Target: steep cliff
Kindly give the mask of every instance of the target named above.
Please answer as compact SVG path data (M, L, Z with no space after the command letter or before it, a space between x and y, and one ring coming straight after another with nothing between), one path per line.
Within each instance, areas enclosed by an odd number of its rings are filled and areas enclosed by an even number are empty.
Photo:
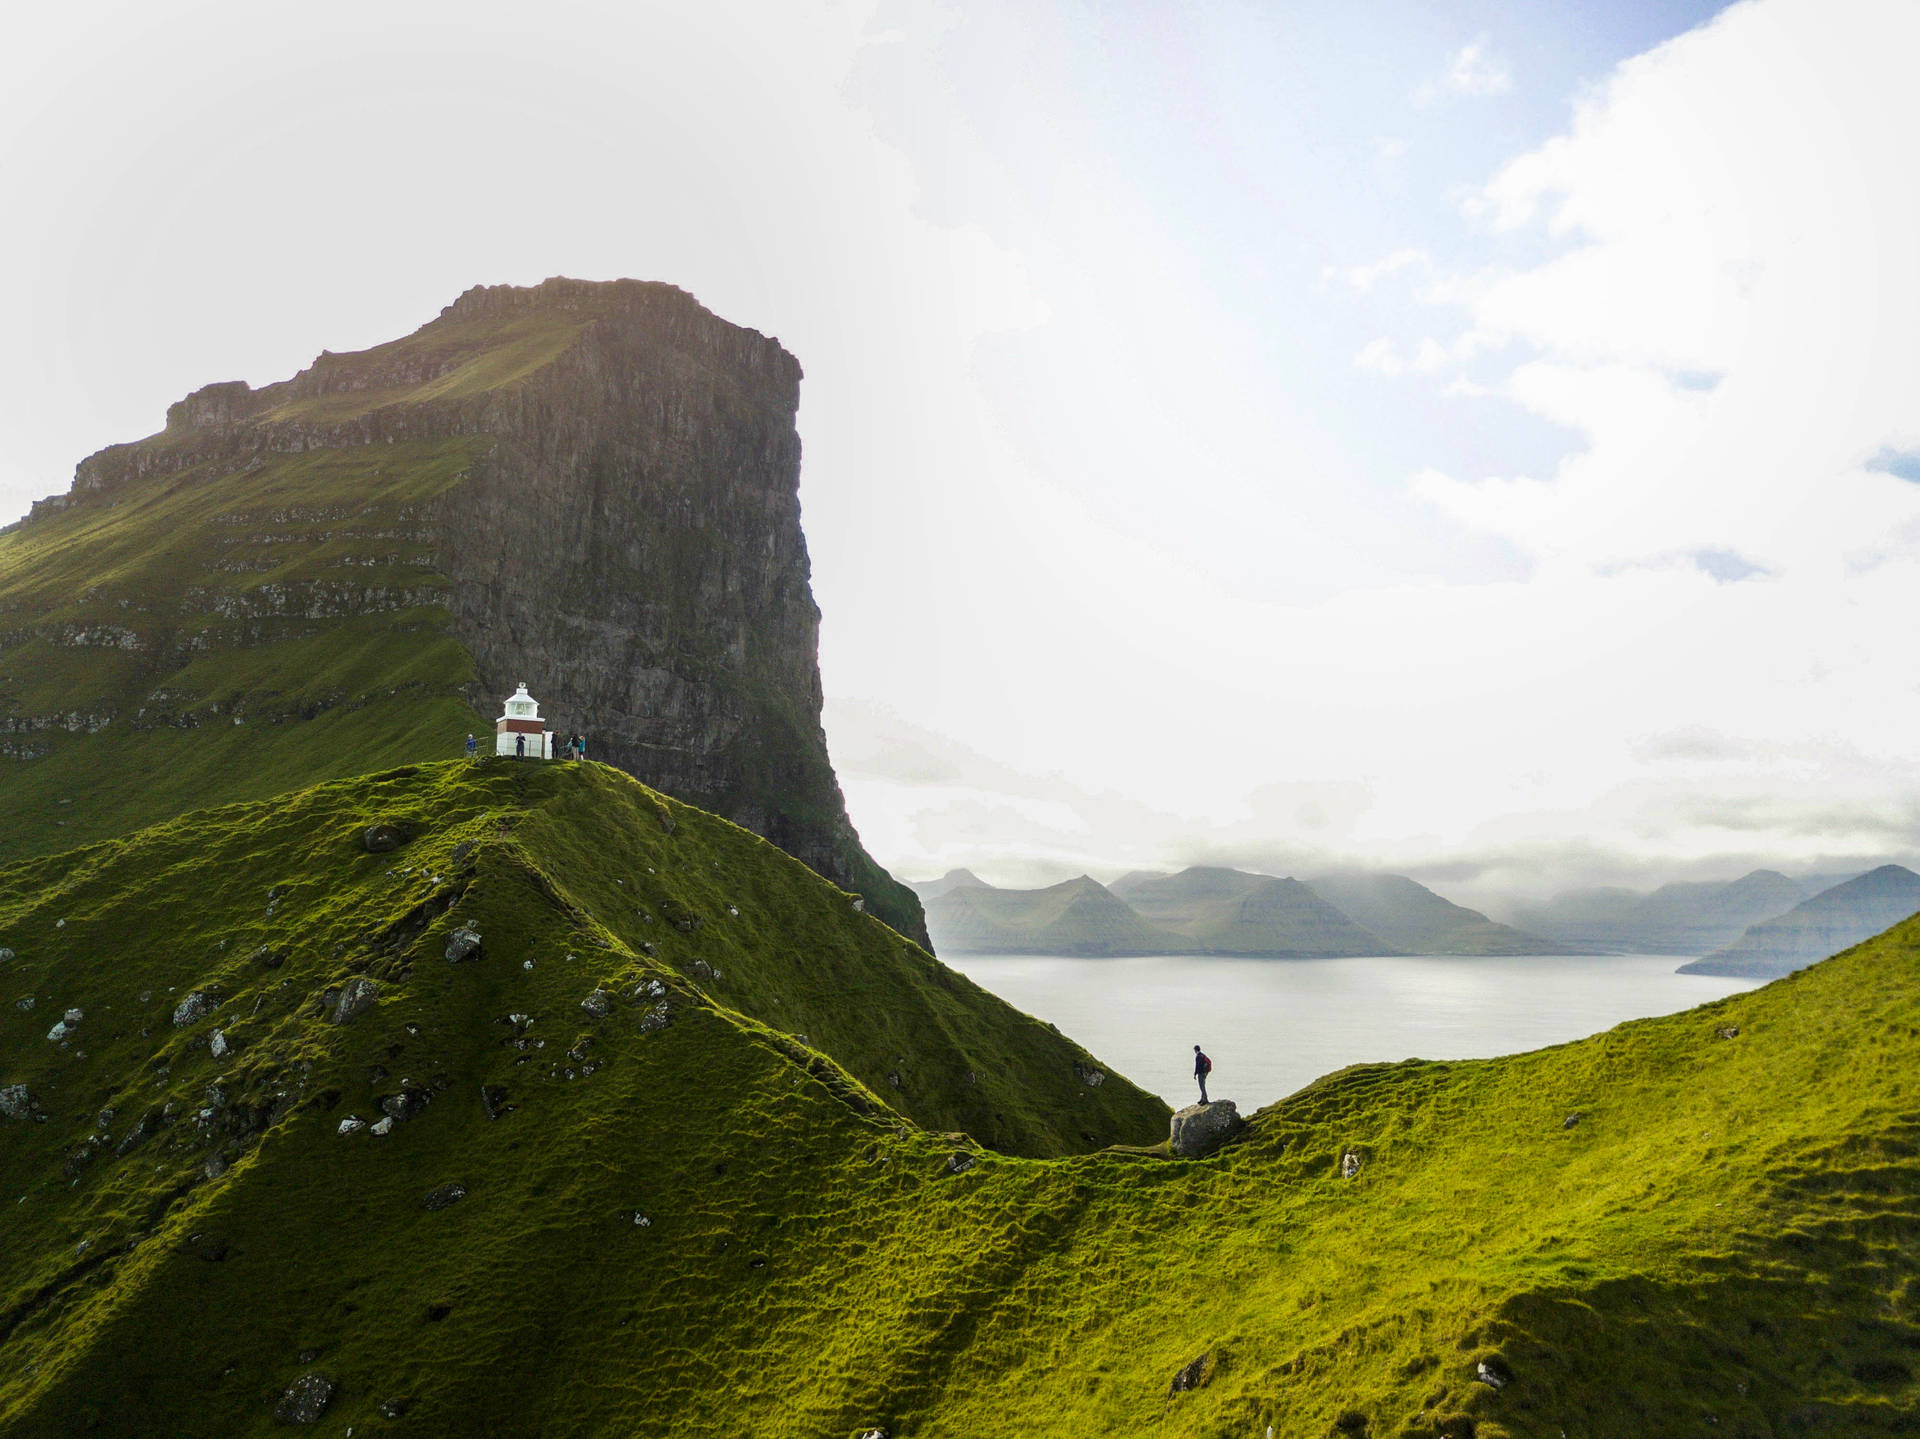
M325 354L293 379L256 390L238 381L207 386L170 408L164 432L84 460L69 494L42 502L0 544L0 792L28 818L0 843L0 856L44 852L121 831L197 804L260 796L291 785L454 750L519 681L529 683L560 730L588 733L594 753L656 787L747 826L854 892L903 933L925 940L918 899L866 856L848 819L821 731L818 625L799 513L798 364L776 341L719 319L671 285L555 279L533 288L476 287L411 336L358 354Z

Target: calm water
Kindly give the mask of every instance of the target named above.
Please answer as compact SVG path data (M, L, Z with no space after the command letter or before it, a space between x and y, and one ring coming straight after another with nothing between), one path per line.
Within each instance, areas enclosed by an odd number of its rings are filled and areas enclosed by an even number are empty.
M1210 1096L1235 1099L1243 1113L1282 1097L1326 1073L1356 1062L1491 1057L1581 1038L1629 1019L1667 1014L1754 987L1753 981L1673 973L1686 958L1649 956L1486 958L1424 956L1303 960L1167 957L1113 959L961 955L942 958L1014 1006L1054 1024L1097 1056L1178 1107L1197 1098L1190 1075L1192 1046L1200 1043L1215 1063Z

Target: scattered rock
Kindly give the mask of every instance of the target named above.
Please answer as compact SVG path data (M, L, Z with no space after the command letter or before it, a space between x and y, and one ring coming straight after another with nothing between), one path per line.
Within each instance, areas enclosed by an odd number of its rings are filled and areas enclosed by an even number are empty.
M365 1121L354 1115L349 1115L341 1120L336 1131L339 1136L349 1136L366 1130L368 1126Z
M221 1177L228 1169L228 1163L224 1157L218 1154L207 1157L202 1166L202 1171L206 1179L215 1180Z
M378 1411L382 1417L389 1419L400 1419L411 1409L413 1401L410 1396L393 1396L382 1402L378 1407Z
M10 962L16 957L14 951L10 948L4 947L0 947L0 964Z
M224 996L218 986L210 986L204 989L192 991L177 1004L172 1014L172 1022L175 1027L186 1027L198 1022L218 1008Z
M450 854L450 862L457 865L471 854L476 848L475 842L471 840L463 840L455 845Z
M29 995L19 998L16 1002L16 1007L23 1012L31 1012L36 1005L36 996Z
M430 1094L424 1089L404 1087L398 1092L381 1097L378 1102L382 1112L395 1121L405 1122L417 1116L430 1103Z
M1513 1375L1503 1360L1498 1356L1490 1356L1476 1363L1475 1379L1498 1392L1512 1382Z
M972 1154L963 1151L959 1151L950 1155L944 1165L945 1172L949 1174L959 1174L971 1169L975 1164L976 1160Z
M496 1120L515 1108L508 1101L508 1091L504 1086L496 1085L482 1084L480 1091L484 1111L489 1120Z
M216 1029L211 1036L209 1043L210 1052L213 1058L218 1059L225 1058L230 1052L232 1047L223 1030Z
M423 1201L423 1207L429 1211L438 1211L443 1210L467 1197L468 1192L464 1185L457 1182L449 1182L437 1186L426 1195Z
M64 1013L63 1018L64 1023L70 1028L76 1026L84 1020L84 1013L82 1009L76 1007L67 1009Z
M1210 1363L1210 1352L1202 1352L1199 1356L1183 1367L1174 1375L1169 1391L1169 1396L1194 1391L1204 1386L1212 1376L1213 1367Z
M28 1086L23 1083L0 1087L0 1116L10 1119L23 1120L31 1118L34 1111L33 1100Z
M1341 1161L1341 1174L1344 1179L1350 1180L1356 1178L1362 1167L1362 1159L1357 1152L1349 1150L1344 1152Z
M383 1137L390 1134L394 1126L394 1120L390 1117L383 1117L369 1127L369 1132L374 1135Z
M379 1001L379 987L374 981L364 976L353 976L342 986L331 1016L331 1022L336 1025L344 1024L371 1008Z
M1582 1112L1577 1111L1568 1114L1562 1121L1562 1129L1567 1130L1576 1127L1584 1117Z
M642 1015L638 1027L641 1034L654 1033L667 1027L671 1021L671 1008L668 1000L662 999L650 1008Z
M580 1002L580 1006L589 1016L597 1020L604 1019L611 1015L613 997L610 992L603 989L596 989Z
M409 836L405 827L394 823L377 823L364 830L361 836L362 845L368 853L386 853L397 849L406 842Z
M46 1037L49 1041L56 1042L64 1040L69 1032L67 1024L64 1020L56 1022L48 1032Z
M284 948L277 948L263 943L250 955L250 961L270 970L278 969L285 963L290 951Z
M460 963L473 958L480 952L483 936L469 925L462 925L449 935L444 952L446 960L451 963Z
M889 1431L882 1427L873 1427L862 1431L857 1439L890 1439Z
M1730 1040L1737 1037L1740 1033L1738 1025L1725 1025L1717 1028L1715 1032L1716 1038L1723 1040Z
M333 1396L335 1385L331 1379L318 1373L310 1372L300 1376L284 1391L274 1411L274 1417L280 1424L315 1424L324 1412Z
M632 1223L638 1227L651 1227L652 1219L642 1211L634 1210L632 1214Z
M721 978L721 971L704 960L695 959L690 967L694 976L702 981L709 982L715 981Z
M1076 1077L1089 1087L1098 1088L1103 1084L1106 1077L1103 1071L1079 1061L1075 1061L1073 1066Z
M865 913L866 906L864 898L860 896L854 896L852 900L852 908L855 913Z
M1223 1100L1189 1106L1174 1113L1170 1125L1170 1148L1177 1157L1197 1158L1209 1153L1244 1126L1234 1101Z

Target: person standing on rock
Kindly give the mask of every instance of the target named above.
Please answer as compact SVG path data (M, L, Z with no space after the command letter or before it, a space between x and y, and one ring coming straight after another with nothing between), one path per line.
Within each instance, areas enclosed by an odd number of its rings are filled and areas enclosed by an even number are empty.
M1210 1103L1207 1093L1207 1080L1212 1068L1212 1062L1197 1043L1193 1048L1194 1052L1194 1075L1198 1083L1200 1095L1200 1103L1204 1105Z

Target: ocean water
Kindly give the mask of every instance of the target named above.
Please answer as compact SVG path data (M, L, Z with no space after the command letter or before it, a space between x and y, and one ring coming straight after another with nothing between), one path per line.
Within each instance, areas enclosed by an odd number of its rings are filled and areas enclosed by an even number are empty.
M1489 1057L1528 1050L1592 1035L1627 1020L1666 1014L1754 987L1754 981L1674 973L1689 957L1638 956L1485 958L1427 956L1286 960L1178 956L1099 959L1041 956L957 955L944 960L1022 1011L1051 1022L1102 1060L1178 1108L1198 1098L1191 1075L1192 1045L1200 1044L1215 1063L1209 1096L1236 1100L1242 1114L1283 1097L1328 1072L1358 1062Z

